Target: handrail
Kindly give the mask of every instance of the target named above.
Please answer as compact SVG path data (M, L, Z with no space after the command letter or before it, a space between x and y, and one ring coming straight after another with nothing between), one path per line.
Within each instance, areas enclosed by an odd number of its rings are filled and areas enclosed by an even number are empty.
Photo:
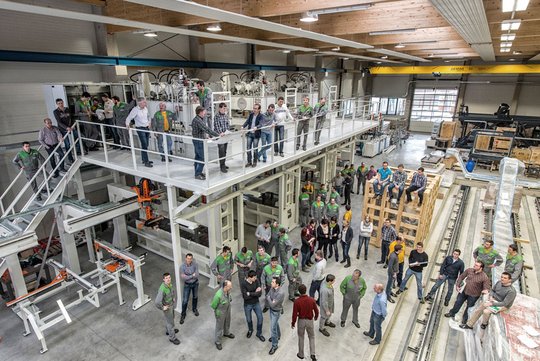
M79 132L79 139L94 142L102 146L102 159L106 163L110 163L110 147L120 146L105 138L106 128L116 129L129 132L130 146L125 145L121 146L130 149L132 164L130 168L137 170L141 167L138 153L145 152L150 156L155 155L165 158L165 174L167 178L171 178L172 165L168 164L170 160L177 160L181 162L199 163L207 167L211 164L217 164L221 160L241 156L243 161L242 170L246 174L246 134L251 130L242 130L231 134L229 142L239 140L243 143L240 151L228 151L225 157L209 159L209 143L215 143L220 137L201 139L187 135L177 134L170 132L160 132L149 129L142 129L77 120L77 127L84 125L95 127L99 134L96 139L92 139ZM332 130L335 136L345 135L345 123L352 121L353 130L357 128L357 124L368 120L369 110L372 105L363 98L352 98L339 99L328 105L330 109L325 115L326 121L320 130L330 138ZM169 154L168 144L164 137L172 138L174 144L186 144L195 140L203 143L204 161L199 161L185 155ZM297 118L292 121L285 121L282 125L293 132L283 139L278 140L272 135L272 141L264 145L270 153L268 157L272 163L274 158L273 147L281 142L289 144L297 139L296 131L298 122L307 120ZM139 133L146 133L151 135L147 149L141 149L140 144L136 145ZM158 135L163 139L163 152L158 151L156 143ZM307 134L310 135L319 131L311 124ZM211 176L211 172L206 173L206 183L208 186ZM262 131L274 128L274 124L263 128L257 129ZM344 101L348 102L346 110L339 104ZM321 116L315 115L308 119L316 119ZM330 129L330 122L335 122ZM298 151L294 150L294 155Z
M27 202L19 211L25 211L32 203L41 192L44 187L47 191L47 197L49 197L51 193L51 189L49 187L49 183L52 174L54 174L65 161L68 156L75 148L77 142L81 142L81 137L79 137L75 140L71 131L66 135L70 137L70 147L59 161L54 169L52 169L51 174L47 173L46 168L49 163L51 158L56 156L56 150L61 147L63 142L59 142L51 153L44 161L36 172L36 173L22 188L10 205L4 210L3 209L2 217L11 214L9 213L15 214L15 207L30 187L32 182L37 181L37 177L42 174L44 180L38 186L37 192L33 194ZM76 151L73 157L77 158Z
M0 210L2 215L5 213L4 206L3 202L8 193L14 185L24 173L24 169L20 169L18 173L11 183L9 185L0 196ZM44 146L40 144L40 146L36 149L39 153L43 147Z

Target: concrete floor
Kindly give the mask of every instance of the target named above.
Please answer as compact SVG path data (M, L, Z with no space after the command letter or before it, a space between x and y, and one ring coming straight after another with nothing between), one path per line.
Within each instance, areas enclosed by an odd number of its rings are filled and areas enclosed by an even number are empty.
M253 336L250 340L245 337L247 330L243 310L243 303L238 286L236 274L233 279L233 296L231 330L236 336L235 340L224 339L222 352L216 349L213 342L214 316L209 305L215 290L208 288L208 280L202 277L199 292L199 318L189 312L185 322L182 326L178 325L181 345L173 346L164 334L164 323L160 312L151 302L135 312L129 307L135 296L135 290L124 281L123 293L126 304L119 306L115 289L99 297L102 306L98 310L88 303L83 303L69 312L74 322L68 325L62 322L45 332L49 352L39 355L40 344L33 334L23 338L23 325L16 315L2 303L0 307L1 335L4 339L0 346L0 360L9 361L34 359L39 360L184 360L189 361L214 359L257 360L261 359L276 360L294 360L297 350L297 334L290 327L292 304L288 299L285 303L285 311L280 320L282 336L278 350L273 356L268 355L270 342L263 343ZM336 286L336 306L332 321L338 325L336 329L330 329L331 337L326 337L316 331L316 352L319 360L372 360L377 348L368 344L369 339L361 334L369 327L370 308L373 297L373 283L386 283L386 270L375 264L381 255L379 249L370 248L369 260L356 260L357 237L362 207L363 196L354 194L353 199L353 227L355 234L352 250L352 267L347 269L333 260L329 261L327 272L336 275L338 283L356 268L361 269L368 285L368 289L360 307L360 330L351 325L351 314L344 329L339 326L339 317L342 307L342 298ZM395 166L403 162L408 169L418 167L425 150L425 135L415 135L401 147L388 155L380 155L371 159L355 158L355 166L361 162L378 167L385 159ZM146 293L153 299L161 281L162 272L172 272L172 262L149 253L143 269L143 275ZM270 337L269 316L265 313L263 333L266 338ZM299 228L290 233L295 247L300 247ZM89 261L81 261L83 269L92 270L93 266ZM78 249L82 260L87 260L85 246ZM309 285L311 279L309 273L301 273L305 283ZM75 294L75 288L60 297L64 300ZM52 310L57 298L53 298L49 305ZM142 249L134 248L134 254L143 253ZM393 311L394 305L389 303L389 314Z

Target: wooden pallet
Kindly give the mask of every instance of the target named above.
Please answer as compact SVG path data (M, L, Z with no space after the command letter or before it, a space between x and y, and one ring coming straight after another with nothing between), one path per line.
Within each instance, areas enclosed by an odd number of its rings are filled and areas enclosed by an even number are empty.
M413 192L412 196L414 200L408 204L405 204L406 195L404 190L401 200L397 203L397 208L393 208L388 200L387 188L384 192L380 200L374 198L373 181L366 182L365 196L364 200L362 218L369 215L373 223L374 231L369 244L380 247L381 243L381 234L380 230L384 222L384 219L389 218L396 231L404 237L406 245L406 252L407 256L417 241L421 241L425 242L428 234L441 181L441 175L425 173L427 177L428 184L424 193L424 201L421 207L418 207L418 198ZM407 189L415 171L407 170L408 176L405 189ZM393 190L397 193L397 189Z

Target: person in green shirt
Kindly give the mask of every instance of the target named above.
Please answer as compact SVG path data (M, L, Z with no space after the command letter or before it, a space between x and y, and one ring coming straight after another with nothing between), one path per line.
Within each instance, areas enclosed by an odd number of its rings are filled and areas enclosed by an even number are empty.
M262 278L263 270L266 266L270 264L271 260L271 256L267 253L266 254L265 248L262 244L258 246L258 251L255 256L255 264L257 276L258 279L260 284L262 285Z
M323 218L324 218L325 206L324 202L322 202L321 197L317 196L315 201L312 203L311 212L312 217L317 221L317 224L320 224Z
M326 115L328 111L328 107L326 103L326 98L321 98L319 103L316 104L314 108L314 113L316 117L315 136L315 140L314 145L318 145L320 142L320 135L326 119Z
M292 251L291 256L288 261L287 268L287 275L289 283L288 291L289 295L289 300L294 301L296 296L300 294L298 292L298 288L302 283L302 279L300 275L299 263L298 259L300 252L298 248L294 248Z
M481 262L485 265L484 270L490 281L492 277L492 268L496 267L502 264L503 260L502 256L494 249L493 244L493 240L488 239L484 241L483 245L476 248L473 252L473 256L476 262Z
M335 219L340 219L339 214L340 213L339 209L340 205L336 203L336 199L332 198L331 198L325 209L325 216L327 219L331 219L333 217L337 218Z
M173 125L177 118L175 113L167 110L167 104L164 102L159 102L159 109L152 118L151 123L151 129L156 132L158 147L159 152L161 155L161 161L164 162L166 161L165 155L164 144L164 138L167 144L167 153L171 155L173 154L173 144L172 137L162 133L170 133L172 129ZM171 158L168 158L168 161L171 162Z
M302 227L303 227L307 224L309 220L310 210L310 197L305 188L303 188L301 193L299 197L299 219L301 226Z
M174 310L176 307L177 298L176 293L171 281L171 277L170 273L163 273L163 282L158 289L158 293L156 297L154 302L156 307L162 311L164 315L166 326L166 334L168 337L170 342L176 345L180 345L180 342L176 336L176 334L179 330L174 328Z
M331 190L329 197L331 199L335 199L335 201L338 205L340 202L340 195L335 187L332 187Z
M327 195L328 193L326 188L326 184L322 183L317 191L317 196L320 196L322 202L327 203Z
M238 268L238 272L239 284L244 281L247 276L248 271L252 269L254 264L253 251L249 250L244 246L241 251L236 254L235 258L235 262Z
M506 261L504 271L510 273L512 282L516 282L521 275L523 268L524 261L522 255L518 254L518 248L517 244L510 244L508 247Z
M309 129L309 125L310 121L314 114L313 108L309 104L309 98L305 97L303 100L303 104L298 109L297 116L298 122L296 136L297 134L296 141L296 150L299 150L300 146L302 132L304 136L302 148L304 151L308 148L306 146L308 135Z
M281 265L285 268L287 264L288 260L288 253L292 248L292 244L289 238L289 236L286 228L282 227L279 232L278 247L280 261Z
M212 273L216 276L218 283L222 284L224 280L231 280L232 275L234 268L234 262L232 256L230 247L224 246L222 249L222 253L216 257L216 258L212 263L210 267Z
M350 307L353 306L353 319L352 323L358 328L360 328L358 320L358 311L361 300L364 296L367 288L365 280L361 277L362 273L359 269L355 269L352 275L346 276L340 285L340 291L343 296L343 306L341 316L341 327L344 327Z
M33 192L38 195L35 197L38 202L42 200L37 181L37 176L35 179L34 177L38 172L41 166L45 163L45 159L38 150L32 149L29 142L26 141L22 143L22 149L15 157L12 161L13 164L16 165L19 170L24 170L27 181L31 181L31 185ZM46 187L43 187L41 191L46 190Z
M231 305L232 299L231 294L232 284L231 280L226 280L220 289L216 292L210 305L213 310L216 319L215 336L215 345L218 350L222 350L222 338L225 337L232 339L236 336L230 332L231 308L230 303Z
M280 229L284 227L276 220L274 220L271 225L271 235L270 242L267 249L268 254L272 255L273 248L276 247L276 255L279 255L279 251L278 244L280 233Z

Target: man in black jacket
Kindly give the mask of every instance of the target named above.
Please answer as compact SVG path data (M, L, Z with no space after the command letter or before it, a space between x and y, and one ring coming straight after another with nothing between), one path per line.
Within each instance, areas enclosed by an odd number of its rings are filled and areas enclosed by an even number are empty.
M464 272L464 262L459 258L461 253L460 249L455 249L452 254L452 256L447 256L444 261L440 268L439 276L435 283L425 298L427 301L432 300L434 295L439 287L443 285L447 281L448 283L447 288L447 292L444 303L445 306L448 306L454 289L455 283L460 274Z
M392 286L396 278L399 271L399 261L398 256L402 249L402 245L397 244L394 248L394 252L391 253L388 258L388 265L387 269L388 277L386 288L386 293L388 302L395 303L391 296L396 296L392 291Z
M423 268L427 266L428 262L428 255L423 251L423 242L418 242L416 245L416 249L411 251L409 258L409 268L407 269L405 277L402 282L400 288L396 293L398 295L403 292L406 285L410 277L414 275L416 280L417 286L417 296L421 303L425 302L423 298L422 278L422 274Z
M262 120L261 108L260 104L255 104L253 108L253 112L251 112L246 121L242 126L242 130L247 130L246 136L246 140L247 162L246 167L254 167L257 165L258 149L258 143L261 136L260 124Z
M253 332L252 311L255 312L257 319L257 330L256 337L264 343L265 339L262 335L263 316L260 305L259 299L262 294L262 289L255 270L249 270L246 279L241 284L241 291L244 301L244 311L248 327L247 338L251 337Z

